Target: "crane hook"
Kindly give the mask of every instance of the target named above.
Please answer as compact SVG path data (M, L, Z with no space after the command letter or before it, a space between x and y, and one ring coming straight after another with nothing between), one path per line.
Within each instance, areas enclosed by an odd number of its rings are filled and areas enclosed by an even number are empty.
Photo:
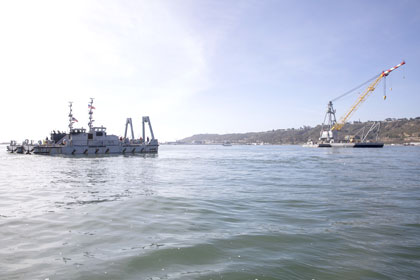
M384 94L383 99L386 100L386 75L384 78Z

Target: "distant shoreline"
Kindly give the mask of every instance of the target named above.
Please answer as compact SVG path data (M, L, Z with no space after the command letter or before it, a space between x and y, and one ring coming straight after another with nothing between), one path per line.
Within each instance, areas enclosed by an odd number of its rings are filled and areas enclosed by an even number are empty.
M310 139L316 142L319 137L322 126L318 125L314 127L306 126L298 128L279 129L260 132L237 133L225 134L198 134L170 143L171 144L222 144L228 142L232 144L251 145L300 145L305 143ZM407 119L405 118L398 119L388 118L384 121L380 121L380 129L378 134L370 134L365 141L382 142L388 145L399 145L420 143L420 117ZM362 122L355 121L355 122L345 124L342 129L338 132L340 140L348 136L354 136L359 135L364 128L372 126L376 122L372 121Z
M164 143L160 143L160 145L171 146L220 146L224 144L222 143L197 144L195 143L182 143L162 142ZM232 143L232 146L300 146L304 144L305 143L298 143L292 144L288 143L280 144L268 144L270 143L264 144L250 144ZM412 142L408 143L387 143L384 145L389 146L400 146L398 147L407 146L419 146L420 148L420 142Z

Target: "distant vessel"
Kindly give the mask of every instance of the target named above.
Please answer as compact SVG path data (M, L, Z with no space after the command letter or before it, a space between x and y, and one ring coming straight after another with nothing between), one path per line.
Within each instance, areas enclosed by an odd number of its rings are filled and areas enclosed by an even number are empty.
M318 144L316 143L311 139L310 139L306 142L308 143L303 144L303 147L312 147L310 148L314 147L318 147Z
M227 141L222 144L224 146L231 146L233 145L229 142Z
M89 111L89 130L82 128L73 128L73 124L78 121L73 117L72 110L72 103L70 102L69 106L70 110L69 115L69 133L52 131L50 139L47 138L43 141L39 141L35 144L26 140L21 144L16 143L13 139L7 147L7 150L12 153L20 153L50 155L95 155L118 154L132 154L157 153L159 144L157 139L155 139L149 117L145 115L142 119L142 127L143 137L135 140L132 122L131 118L127 118L124 138L113 135L108 135L104 126L96 127L92 126L94 121L92 117L94 108L92 99L88 105ZM148 123L151 136L151 139L145 137L145 123ZM132 139L127 139L127 130L130 125Z

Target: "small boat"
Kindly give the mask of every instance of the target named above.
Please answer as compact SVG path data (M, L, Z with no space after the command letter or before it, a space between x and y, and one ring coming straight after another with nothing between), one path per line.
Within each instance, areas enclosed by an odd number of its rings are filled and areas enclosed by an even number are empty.
M318 147L318 144L316 143L311 139L310 139L306 142L308 143L303 144L302 147L308 147L312 148L314 147Z

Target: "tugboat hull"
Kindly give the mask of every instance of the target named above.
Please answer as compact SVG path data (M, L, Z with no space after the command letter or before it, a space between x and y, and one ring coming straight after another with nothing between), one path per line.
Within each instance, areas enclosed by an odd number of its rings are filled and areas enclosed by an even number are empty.
M126 154L135 154L158 153L158 144L154 145L146 145L132 145L110 146L88 146L90 147L82 146L63 146L59 145L43 146L38 146L34 147L33 153L43 155L89 155Z

